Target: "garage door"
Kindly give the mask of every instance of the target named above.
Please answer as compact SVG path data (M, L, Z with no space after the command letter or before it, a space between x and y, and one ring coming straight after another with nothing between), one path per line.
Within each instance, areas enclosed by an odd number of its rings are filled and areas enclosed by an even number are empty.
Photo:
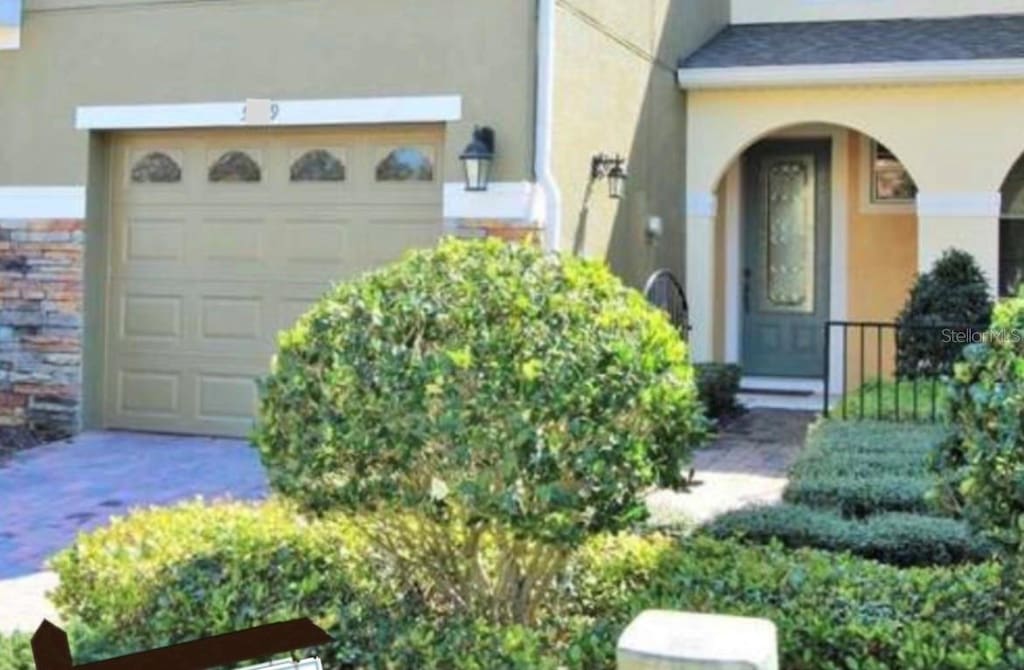
M107 427L163 432L242 436L251 430L257 395L255 380L266 374L278 332L292 324L331 284L398 258L407 248L431 246L442 233L442 125L315 131L261 130L122 134L113 139L111 163L110 251L108 265L104 417Z

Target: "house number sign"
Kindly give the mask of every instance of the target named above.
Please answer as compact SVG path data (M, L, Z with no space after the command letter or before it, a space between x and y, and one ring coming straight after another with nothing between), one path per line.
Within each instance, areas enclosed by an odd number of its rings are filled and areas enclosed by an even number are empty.
M243 106L241 119L244 124L249 125L269 125L276 121L280 112L280 105L269 99L247 99Z

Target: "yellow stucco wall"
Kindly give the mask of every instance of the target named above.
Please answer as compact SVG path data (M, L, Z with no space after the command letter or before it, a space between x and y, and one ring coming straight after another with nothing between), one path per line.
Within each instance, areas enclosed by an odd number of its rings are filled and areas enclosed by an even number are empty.
M828 123L848 127L878 139L896 153L914 176L922 192L996 192L1024 147L1024 123L1020 123L1020 102L1024 97L1024 82L1007 83L883 86L860 86L690 91L688 98L689 116L688 189L711 193L730 161L756 140L776 130L800 123Z
M687 200L711 199L728 165L754 142L777 131L800 124L819 123L845 127L872 136L889 147L908 168L933 211L921 210L918 219L917 268L927 268L947 247L960 247L973 255L994 283L998 273L998 215L989 203L998 201L1000 188L1005 176L1024 149L1024 125L1019 120L1020 101L1024 99L1024 83L1018 82L915 85L794 87L759 89L696 90L688 92L687 167ZM687 216L687 288L694 316L693 349L699 359L709 359L714 353L714 329L700 324L714 324L715 227L707 212L696 207Z
M76 106L230 101L256 97L299 99L462 94L463 120L450 125L446 149L445 180L461 180L457 156L469 141L473 125L486 122L498 132L499 149L494 178L499 181L532 180L536 3L519 0L418 0L414 2L375 1L354 3L337 0L219 0L215 2L131 2L104 0L33 0L27 4L20 51L0 51L0 185L80 185L86 182L88 134L73 129Z
M917 272L917 215L898 206L889 208L897 213L885 213L885 205L866 206L868 184L863 181L864 144L859 134L852 133L849 142L848 244L847 249L848 275L848 304L849 320L878 321L892 321L903 305Z
M554 111L553 168L562 194L561 248L608 260L615 271L633 285L640 285L655 267L669 267L682 277L684 259L683 200L685 177L686 102L674 79L677 58L697 48L727 21L727 3L720 0L561 0L557 1ZM609 199L606 182L596 183L585 218L581 216L593 153L620 153L628 159L629 180L626 199L618 203ZM646 220L653 215L664 220L665 233L660 242L650 246L645 237Z
M909 17L937 17L1024 12L1024 0L858 0L852 1L820 0L731 0L733 22L750 23L785 21L827 21L861 19L885 19Z
M868 205L866 142L861 134L851 133L848 151L849 160L848 171L849 176L847 245L848 279L848 321L892 322L903 306L917 273L917 214L903 206ZM891 330L883 329L880 338L877 329L867 329L862 345L859 331L850 330L847 345L847 389L856 389L864 381L878 377L879 348L881 350L882 374L887 377L894 369L895 338ZM862 379L860 360L862 351L866 364Z

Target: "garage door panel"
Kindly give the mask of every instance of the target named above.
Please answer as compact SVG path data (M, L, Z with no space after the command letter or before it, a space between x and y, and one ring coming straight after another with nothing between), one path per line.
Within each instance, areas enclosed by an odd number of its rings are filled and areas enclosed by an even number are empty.
M181 412L181 372L173 370L154 370L143 367L118 368L117 379L116 410L118 414L145 417L175 417Z
M442 127L406 127L304 130L174 131L115 136L112 154L111 243L105 359L105 424L110 427L196 434L245 436L251 429L258 399L256 380L267 374L280 331L289 328L334 284L398 258L409 248L432 246L441 234ZM411 178L400 163L388 174L377 174L380 160L399 147L415 147L431 161L430 179ZM181 174L166 183L132 180L132 171L141 160L150 180ZM417 159L409 153L400 162Z

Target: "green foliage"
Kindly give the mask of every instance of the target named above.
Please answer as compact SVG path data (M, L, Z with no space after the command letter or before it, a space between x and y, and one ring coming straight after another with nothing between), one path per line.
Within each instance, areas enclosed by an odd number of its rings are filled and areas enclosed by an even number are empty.
M922 422L945 422L948 417L948 395L945 381L937 377L920 376L915 379L901 379L898 384L894 381L869 381L844 396L840 405L831 410L831 416L837 419L848 419L891 420Z
M297 519L288 508L274 503L260 507L194 504L137 513L107 528L82 536L54 562L63 582L58 595L79 663L270 621L309 615L337 639L335 644L317 649L328 670L431 668L478 670L498 669L614 669L615 642L627 623L643 609L660 608L766 617L779 625L783 667L792 670L884 669L931 670L1020 667L1024 657L1007 635L1009 618L997 568L989 563L955 569L899 569L843 555L804 550L794 552L777 545L754 547L702 537L679 541L659 536L599 536L575 552L564 580L535 626L505 625L427 609L416 591L406 591L397 576L383 569L371 547L352 537L348 522L334 518L310 524ZM15 638L13 646L24 656L24 638ZM98 623L86 633L80 624L87 618Z
M898 568L838 554L808 550L789 551L777 545L750 546L698 536L677 544L657 538L610 538L591 543L579 558L572 609L602 622L590 637L601 636L604 654L585 667L613 667L614 639L633 616L646 609L654 608L766 617L779 627L780 665L788 670L939 670L1024 667L1021 639L1014 642L1007 633L1013 617L1000 589L999 570L992 564L946 568Z
M905 377L944 375L951 372L954 361L961 355L964 345L953 338L947 338L940 328L917 328L913 326L946 325L983 328L989 323L993 306L986 277L971 254L960 250L948 249L936 262L931 271L919 276L898 319L901 325L897 356L898 371Z
M841 476L799 479L791 481L784 493L783 499L789 503L836 509L844 516L858 518L886 511L926 514L932 510L927 499L932 486L932 481L920 477L881 475L870 478Z
M114 521L110 526L79 537L73 545L50 561L61 580L52 600L66 619L88 624L90 630L75 633L77 662L114 656L301 616L309 616L336 636L340 643L326 656L333 661L355 661L385 633L392 616L401 616L401 601L383 591L388 576L379 565L370 566L368 552L348 525L339 522L306 524L288 507L277 504L260 505L192 503L171 508L154 508ZM389 612L377 603L384 598L388 601Z
M641 493L652 486L683 488L691 449L704 438L706 428L685 346L665 315L619 281L603 263L545 253L532 246L446 240L435 249L409 254L402 262L336 287L280 339L280 350L262 392L261 421L255 437L274 488L312 512L381 510L367 535L407 571L427 575L452 554L461 565L429 591L441 607L454 607L499 619L529 620L571 548L593 533L629 527L647 516ZM405 512L415 513L417 527L410 529Z
M879 422L824 421L811 428L806 447L791 470L791 480L784 493L784 500L791 503L834 510L847 517L861 518L883 512L900 512L932 514L937 512L929 499L935 481L928 468L930 455L949 432L941 426Z
M0 668L7 670L36 670L30 644L30 636L23 633L16 633L10 634L0 633Z
M732 364L712 363L701 363L694 366L699 397L709 417L720 418L735 413L739 408L737 401L737 396L740 390L742 374L740 366Z
M982 342L968 348L964 361L956 366L951 391L955 437L947 443L937 458L937 464L943 475L943 485L939 495L948 501L962 502L965 515L1010 553L1024 554L1024 412L1024 296L1003 302L996 307L991 328Z
M845 552L899 566L947 565L992 558L992 547L974 536L963 521L910 514L886 513L871 516L863 520L846 519L833 511L796 505L779 505L744 509L728 513L714 520L705 530L712 536L722 538L738 537L745 541L767 544L776 539L789 547L810 547Z

